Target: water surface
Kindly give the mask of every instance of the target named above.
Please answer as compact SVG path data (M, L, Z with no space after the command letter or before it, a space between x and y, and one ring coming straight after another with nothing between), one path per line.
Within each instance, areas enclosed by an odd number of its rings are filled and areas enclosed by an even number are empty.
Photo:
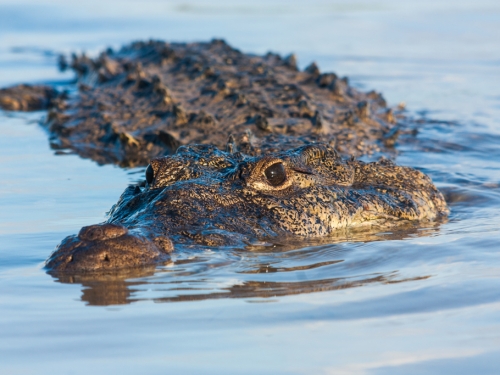
M447 222L413 226L382 233L343 232L329 241L270 246L241 251L194 250L175 254L170 265L102 279L55 279L43 272L43 262L61 239L78 231L81 226L100 222L127 184L141 178L142 170L101 166L73 155L56 155L38 122L44 113L20 114L0 112L0 370L1 374L104 373L269 374L497 374L500 367L500 135L500 4L495 1L426 1L410 3L393 1L230 1L91 1L83 2L1 0L0 5L0 86L24 82L44 82L60 88L71 87L72 74L56 71L56 53L86 50L92 54L109 45L116 47L135 39L155 38L176 41L205 40L220 36L244 52L296 52L301 67L316 59L322 70L349 76L356 88L381 91L392 106L405 101L410 115L424 119L416 141L397 144L397 163L419 168L430 175L448 199L452 212Z

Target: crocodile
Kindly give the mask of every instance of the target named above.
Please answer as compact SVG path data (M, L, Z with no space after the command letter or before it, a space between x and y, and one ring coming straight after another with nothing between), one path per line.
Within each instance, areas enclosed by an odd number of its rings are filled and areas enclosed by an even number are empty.
M156 40L135 42L116 50L108 48L93 59L84 54L74 54L71 59L61 56L60 68L73 70L77 78L70 90L57 95L46 87L22 85L0 90L0 108L12 110L49 109L42 124L48 129L52 149L69 149L83 157L92 159L101 164L114 163L124 167L145 166L155 157L173 154L179 146L193 144L213 144L223 151L228 141L240 151L253 156L282 151L316 142L325 142L336 148L344 156L377 155L391 150L398 136L408 130L406 118L400 107L389 108L382 95L374 91L362 92L349 85L349 80L334 73L322 73L314 61L303 70L298 69L296 56L292 54L284 57L274 53L268 53L262 56L240 52L224 41L215 39L210 42L188 43L168 43Z
M172 250L183 247L240 248L284 238L327 238L346 228L390 227L413 221L434 221L449 214L446 202L429 177L416 169L396 165L388 159L381 159L375 162L364 162L355 158L344 158L326 142L302 146L284 151L269 152L262 155L248 155L228 145L226 152L213 145L196 145L180 146L174 154L153 159L146 170L144 183L128 186L110 211L108 220L104 223L83 227L78 234L65 238L47 261L46 266L50 272L70 273L102 271L168 262Z
M68 273L113 270L169 262L171 251L186 246L245 247L279 238L329 238L345 228L388 227L410 221L432 221L448 214L446 203L429 178L415 169L397 166L386 159L368 163L355 159L363 155L372 160L391 151L399 135L412 130L402 108L389 108L382 95L374 91L362 92L349 85L349 80L334 73L322 73L315 62L300 71L295 55L281 56L272 52L262 56L240 52L220 39L204 43L167 43L155 40L134 42L115 51L109 48L93 59L83 54L60 58L60 69L72 69L76 74L74 90L58 92L46 86L20 85L0 90L0 108L11 110L49 110L42 124L49 130L52 149L69 149L100 164L114 163L124 167L147 166L144 183L129 186L112 209L107 222L82 228L78 234L65 238L45 264L49 271Z

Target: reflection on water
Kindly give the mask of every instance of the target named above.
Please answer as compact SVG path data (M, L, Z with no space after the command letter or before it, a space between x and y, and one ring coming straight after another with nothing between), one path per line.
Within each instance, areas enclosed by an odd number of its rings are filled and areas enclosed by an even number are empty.
M370 275L360 279L333 278L329 279L288 282L260 281L248 281L222 288L216 291L210 288L210 280L204 279L187 281L188 284L199 284L199 287L181 287L177 281L165 282L134 281L130 278L152 276L155 270L151 269L148 274L146 270L142 270L135 275L131 273L124 275L116 275L112 277L101 277L93 275L70 278L61 277L57 280L64 283L78 283L83 286L81 300L89 305L102 306L124 304L148 300L156 302L173 302L196 301L229 298L262 298L266 299L298 294L320 292L359 287L372 283L395 283L427 279L431 276L422 276L413 278L399 279L396 272L385 275ZM167 295L174 294L173 296L146 298L134 296L135 292L139 292L144 285L163 292ZM162 275L160 270L156 275Z
M375 283L394 283L427 279L430 275L422 275L411 277L400 277L397 269L384 272L369 272L366 266L371 264L376 260L369 257L355 260L350 259L349 245L357 243L366 244L376 241L402 241L406 239L439 235L439 223L427 223L427 226L415 223L408 223L397 227L390 232L382 232L375 230L341 231L334 237L311 240L306 241L294 239L264 246L252 246L245 250L209 250L201 254L184 249L177 249L180 258L159 267L144 267L119 271L76 275L61 275L54 272L53 276L59 283L80 284L82 288L81 300L90 305L116 305L148 300L156 302L171 302L194 301L228 298L273 298L290 295L311 293L358 287ZM225 280L224 274L233 274L231 280ZM143 290L148 290L149 297L143 295Z

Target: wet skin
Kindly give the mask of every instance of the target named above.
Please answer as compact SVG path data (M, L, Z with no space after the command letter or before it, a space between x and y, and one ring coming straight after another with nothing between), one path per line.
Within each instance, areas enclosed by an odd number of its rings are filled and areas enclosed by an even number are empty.
M76 94L56 96L44 87L20 85L0 91L0 108L13 110L50 109L43 123L50 134L51 146L55 149L70 149L85 158L90 158L101 164L114 163L124 166L147 165L152 158L174 153L179 145L211 144L223 149L230 136L234 147L250 156L286 150L314 142L331 143L341 154L357 156L389 151L398 135L409 128L408 119L398 111L388 108L382 95L373 91L365 93L350 86L347 78L331 73L321 73L314 62L301 72L297 67L294 55L284 57L271 53L261 56L243 53L220 40L214 40L208 43L167 43L160 41L135 42L116 51L106 50L94 59L83 55L74 55L70 63L63 62L76 73Z
M401 133L411 134L411 120L399 111L388 108L382 96L374 91L363 93L350 86L348 80L333 73L321 73L314 62L300 72L294 55L284 57L271 53L261 56L243 53L219 39L207 43L167 43L160 41L136 42L115 51L108 49L95 58L74 55L70 64L62 57L60 66L72 68L76 75L77 93L69 95L44 86L19 85L0 91L0 108L11 110L49 110L43 122L49 131L53 149L68 149L101 163L116 163L122 166L146 165L152 158L178 152L172 156L153 159L146 172L147 183L127 188L105 223L83 228L78 235L67 237L46 263L49 270L70 273L152 265L167 261L175 246L244 246L262 240L291 236L308 238L334 236L340 228L371 226L388 227L404 221L431 220L448 213L443 198L425 175L411 168L397 167L385 161L367 164L358 161L341 159L331 146L344 156L388 154Z
M0 109L15 111L32 111L41 110L49 108L54 100L58 97L61 99L65 96L58 93L55 89L48 86L37 86L22 84L10 88L0 89Z
M169 254L175 247L189 245L217 247L232 246L242 247L258 240L272 241L275 237L331 237L342 228L373 227L387 228L409 221L432 221L448 214L448 209L442 195L425 174L412 168L397 166L386 160L367 164L353 159L342 159L333 148L322 143L260 156L250 156L240 153L223 152L210 145L181 146L175 155L152 160L146 171L146 184L128 186L112 210L106 223L83 228L78 235L66 237L48 260L45 267L52 271L66 273L109 270L154 264L169 260Z

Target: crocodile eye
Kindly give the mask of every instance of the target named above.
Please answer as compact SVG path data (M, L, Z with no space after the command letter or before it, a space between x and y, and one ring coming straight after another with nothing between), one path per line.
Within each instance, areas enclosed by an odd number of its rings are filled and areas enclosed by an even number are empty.
M150 185L152 184L154 177L154 171L151 165L148 165L147 169L146 167L145 175L147 183Z
M283 163L275 163L267 168L264 173L270 185L275 187L281 185L286 179L286 171L284 166Z

